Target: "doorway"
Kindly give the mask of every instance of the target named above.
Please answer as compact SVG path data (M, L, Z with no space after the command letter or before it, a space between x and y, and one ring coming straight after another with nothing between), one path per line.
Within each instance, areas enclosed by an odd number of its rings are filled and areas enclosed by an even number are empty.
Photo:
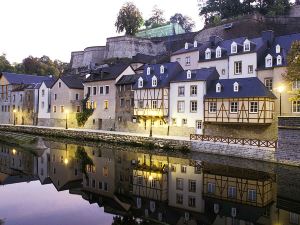
M202 135L203 133L203 129L202 128L203 124L202 126L202 120L197 120L196 123L196 134L198 134Z

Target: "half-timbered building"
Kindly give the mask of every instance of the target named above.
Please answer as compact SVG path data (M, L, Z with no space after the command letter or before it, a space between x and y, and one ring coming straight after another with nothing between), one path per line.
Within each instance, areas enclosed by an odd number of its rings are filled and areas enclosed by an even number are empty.
M241 79L218 80L213 83L209 89L205 98L205 123L231 123L235 124L239 123L244 124L272 124L274 117L274 102L276 98L263 84L258 78L245 78Z
M170 96L169 92L170 88L170 82L178 73L182 71L182 67L176 62L174 63L170 63L149 65L145 66L143 74L140 75L133 87L134 93L134 115L139 122L146 129L149 124L151 125L158 126L166 125L168 120L169 114L169 100Z

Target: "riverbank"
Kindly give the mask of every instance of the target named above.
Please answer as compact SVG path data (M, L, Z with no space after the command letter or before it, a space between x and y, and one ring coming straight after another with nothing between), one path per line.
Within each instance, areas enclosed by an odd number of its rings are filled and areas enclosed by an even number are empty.
M86 141L100 142L113 143L152 148L162 148L166 150L171 149L183 151L193 151L218 155L222 155L234 157L282 164L296 166L300 166L300 162L291 160L283 160L276 158L276 153L275 149L269 148L247 146L231 144L209 142L191 141L188 138L184 137L156 136L150 137L143 134L96 130L78 129L66 129L54 127L24 126L0 125L0 132L3 131L31 134L48 137L69 138L77 140Z

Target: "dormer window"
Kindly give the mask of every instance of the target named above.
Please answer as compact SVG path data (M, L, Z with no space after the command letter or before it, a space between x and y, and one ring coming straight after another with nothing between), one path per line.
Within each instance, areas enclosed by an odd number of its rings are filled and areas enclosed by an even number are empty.
M245 52L250 51L250 42L247 38L244 42L244 50Z
M160 69L160 73L163 74L164 74L165 69L163 65L161 65Z
M206 49L205 54L205 59L211 59L211 51L208 47L208 49Z
M222 54L221 49L220 47L217 47L216 52L216 58L221 58Z
M279 55L277 57L277 65L282 65L282 57L283 56Z
M281 52L281 48L279 44L277 45L276 46L276 54L279 54Z
M198 44L197 41L194 41L194 48L197 48Z
M188 43L185 43L185 48L187 51L188 47Z
M237 43L235 42L234 41L231 45L231 52L232 54L237 53Z
M157 85L157 80L156 76L153 76L152 79L152 87L156 87Z
M191 71L189 69L187 72L187 79L191 79Z
M141 76L138 80L138 88L143 88L143 79Z
M147 67L147 75L150 75L151 71L151 68L149 67Z
M238 92L239 90L239 85L236 81L233 85L233 88L234 92Z
M268 54L265 59L265 67L268 68L274 66L271 64L273 64L272 60L273 62L273 57L269 54Z
M216 92L219 93L221 92L221 85L222 84L218 83L216 85Z

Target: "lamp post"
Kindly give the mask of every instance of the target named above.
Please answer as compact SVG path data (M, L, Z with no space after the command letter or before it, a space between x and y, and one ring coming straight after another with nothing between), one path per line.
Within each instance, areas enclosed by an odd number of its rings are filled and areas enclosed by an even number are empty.
M285 88L282 84L281 86L278 87L279 96L280 96L279 98L280 104L279 108L280 106L280 114L279 114L281 117L282 113L282 94Z
M68 129L68 115L69 111L67 109L66 112L66 120L65 129Z
M152 123L153 119L151 115L150 126L150 132L149 137L152 137L152 132L153 134L152 127Z
M16 109L13 109L13 124L16 125Z

